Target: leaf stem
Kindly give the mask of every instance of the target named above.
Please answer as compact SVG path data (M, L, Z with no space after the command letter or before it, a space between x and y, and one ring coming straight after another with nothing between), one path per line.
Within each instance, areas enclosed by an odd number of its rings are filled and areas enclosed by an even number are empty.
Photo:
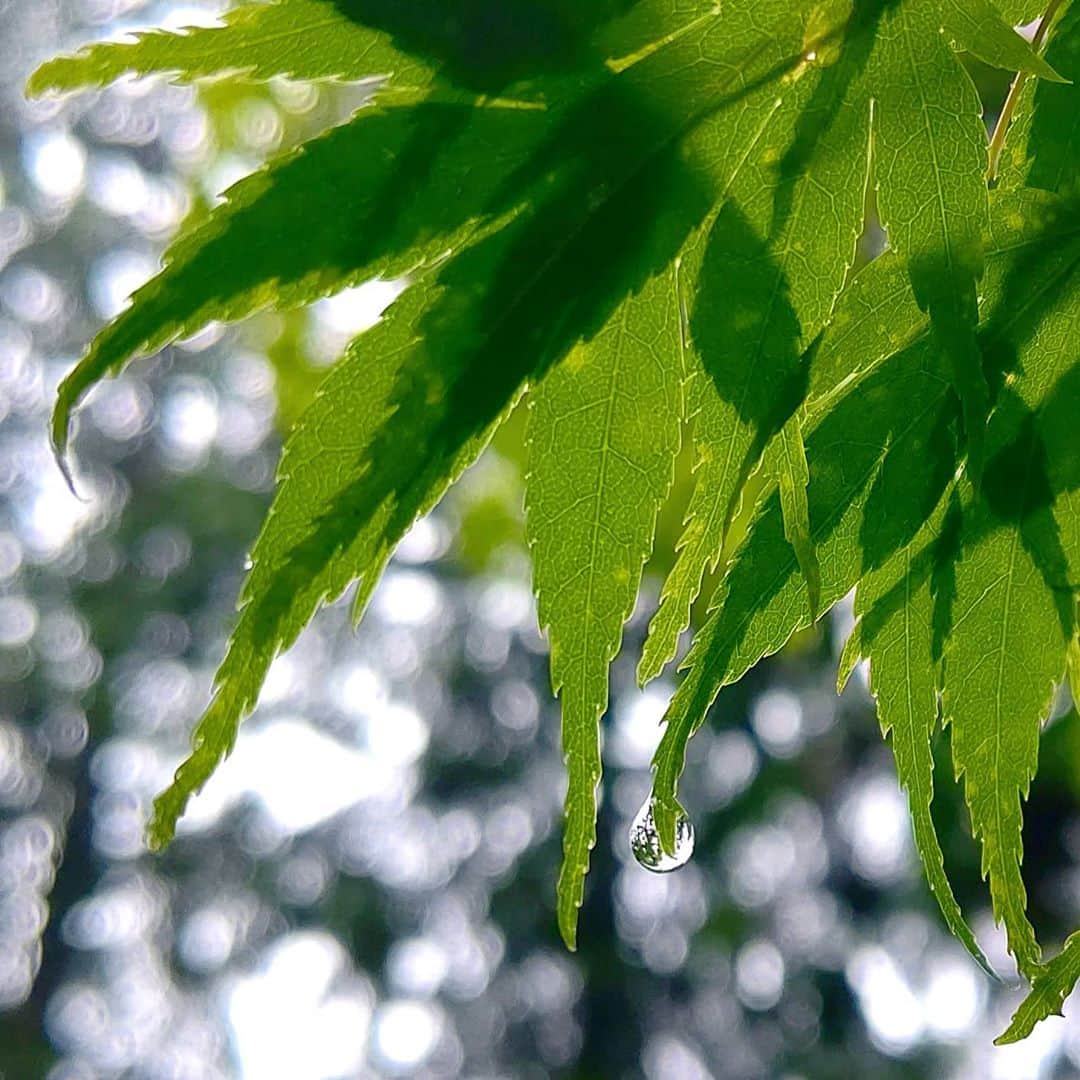
M1010 126L1023 88L1028 78L1028 72L1019 71L1015 76L998 117L990 140L986 178L990 185L996 181L1007 133ZM1032 48L1037 53L1041 53L1052 22L1063 0L1049 0L1046 11L1039 21L1031 41Z

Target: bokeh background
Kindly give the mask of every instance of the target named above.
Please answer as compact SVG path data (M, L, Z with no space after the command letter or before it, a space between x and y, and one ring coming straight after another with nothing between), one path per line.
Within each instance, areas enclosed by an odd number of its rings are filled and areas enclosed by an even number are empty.
M287 315L263 315L238 328L214 327L100 387L83 413L77 445L82 502L67 492L44 433L54 385L94 332L154 270L163 246L185 216L277 150L347 115L364 100L356 88L226 80L195 89L133 80L96 94L26 103L21 86L37 61L85 41L148 26L208 23L218 6L141 0L0 0L0 1075L6 1080L327 1080L360 1077L642 1077L653 1080L849 1077L1021 1078L1080 1076L1080 1018L1049 1021L1019 1047L991 1047L1021 995L990 915L943 744L936 811L959 894L1004 982L994 985L946 934L917 869L902 797L861 676L837 699L834 665L851 617L844 606L722 696L691 748L683 798L698 827L695 857L680 873L652 876L631 859L626 832L649 787L648 763L671 682L636 690L632 663L686 500L687 468L661 525L661 545L613 679L613 705L605 724L606 785L578 955L560 947L553 909L563 783L557 729L522 544L520 419L401 547L358 634L343 604L328 609L277 664L233 757L192 809L168 852L148 856L141 835L150 800L178 763L224 647L246 555L269 499L281 437L347 339L377 318L397 287L377 282ZM1080 720L1064 700L1047 733L1028 817L1026 871L1037 925L1054 942L1080 920ZM1001 100L1002 80L978 71L988 101Z

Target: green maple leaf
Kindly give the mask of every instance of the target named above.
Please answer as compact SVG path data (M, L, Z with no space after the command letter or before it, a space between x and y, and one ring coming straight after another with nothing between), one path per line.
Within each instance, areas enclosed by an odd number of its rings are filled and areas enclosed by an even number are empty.
M824 377L812 380L807 406L807 455L810 463L809 510L822 573L821 600L826 608L850 591L861 575L908 541L938 501L949 479L951 452L943 465L931 458L926 469L909 470L907 460L934 437L948 439L953 410L947 391L948 381L920 310L911 298L899 260L888 258L871 265L862 277L866 287L857 289L860 311L838 311L836 334L855 347L849 353L827 336L817 357ZM700 724L720 687L737 680L762 657L778 651L796 631L810 624L807 587L785 533L779 495L772 489L759 506L747 538L732 559L708 620L696 635L686 663L686 673L666 714L664 735L654 759L656 818L662 842L671 850L679 807L675 793L688 739ZM904 298L914 341L898 353L891 336L877 342L879 310L903 315L897 296ZM860 371L835 362L838 357L859 357ZM896 509L887 516L882 511L887 503ZM903 341L903 322L895 333Z
M690 410L696 419L697 482L675 566L664 588L638 672L642 682L656 676L674 652L706 570L716 568L744 486L771 437L784 431L771 467L781 469L786 531L811 586L807 601L817 610L817 569L805 496L806 477L797 409L800 356L825 325L854 258L855 242L864 225L865 187L872 174L891 245L906 258L918 297L954 360L954 378L965 407L973 456L977 458L987 405L974 335L977 318L975 299L986 210L986 142L977 95L948 42L970 48L986 61L1057 77L988 4L908 2L893 7L868 1L815 13L808 25L803 76L780 102L748 160L733 180L715 225L715 241L706 252L692 327L702 371Z
M1075 190L1077 168L1080 163L1080 122L1077 111L1078 102L1077 83L1080 78L1080 11L1074 3L1064 6L1051 34L1046 50L1046 58L1069 84L1027 81L1023 86L1004 158L1002 186L1027 185L1053 191Z
M45 65L30 81L31 92L105 84L121 75L372 80L373 101L346 122L271 162L185 226L158 275L99 336L59 389L52 433L63 456L74 407L99 379L215 320L234 321L266 307L291 308L377 276L409 279L381 325L351 344L287 439L274 504L254 549L237 626L188 758L156 805L151 842L167 843L185 805L231 748L275 655L290 645L322 604L355 585L358 618L400 538L476 457L522 395L530 394L528 531L541 624L550 632L552 683L561 700L569 783L558 923L572 948L593 841L609 668L635 600L686 419L693 424L696 480L674 566L649 629L638 675L653 678L673 655L706 571L717 569L749 479L760 471L762 498L694 644L655 759L654 810L662 844L672 850L685 745L719 691L857 585L858 623L843 666L862 655L912 810L917 848L948 925L979 956L948 883L930 812L939 691L997 916L1034 991L1013 1034L1055 1007L1072 986L1072 958L1041 967L1020 873L1022 801L1034 772L1040 724L1076 639L1075 592L1080 576L1080 471L1071 435L1080 248L1073 205L1016 188L1072 192L1079 152L1078 50L1077 6L1060 9L1045 58L1010 28L1041 13L1027 0L727 0L466 0L449 10L443 0L278 0L238 4L217 27L102 44ZM1001 192L990 199L982 105L957 51L1022 74ZM849 282L871 185L892 249Z
M898 777L908 796L916 848L928 882L949 928L988 973L990 968L962 914L945 871L944 858L931 813L934 783L931 739L938 724L939 659L935 654L935 614L938 606L931 581L942 559L949 559L947 522L954 489L950 488L939 507L913 541L860 581L854 609L859 619L848 640L840 664L839 684L844 685L860 657L870 661L870 689L875 699L883 735L891 739Z
M810 511L822 568L822 600L829 606L912 542L956 473L956 450L951 444L947 359L905 281L901 261L888 255L876 261L853 282L814 360L807 403ZM744 544L734 557L709 620L696 637L687 662L687 674L668 711L664 736L654 760L658 828L665 843L672 844L679 807L675 793L687 742L721 687L736 680L761 657L779 650L793 633L807 625L806 587L784 538L778 494L767 496ZM1002 200L995 216L984 304L993 312L981 347L992 354L1006 354L1032 333L1027 321L1047 319L1047 297L1062 293L1063 319L1076 307L1069 299L1078 251L1075 221L1057 235L1052 256L1047 256L1047 218L1069 221L1069 210L1027 195ZM994 856L1015 857L1019 837L1001 835L983 845ZM1004 805L1018 794L1003 774L992 795ZM992 491L998 491L1000 462L995 459ZM1015 884L996 877L1014 900ZM1011 927L1019 942L1026 920ZM1049 340L1069 342L1057 328ZM1057 481L1061 490L1072 491L1065 477ZM1055 433L1065 423L1053 412Z
M221 26L188 28L178 32L152 31L134 35L130 42L109 41L91 45L74 55L56 58L38 68L27 85L31 94L109 84L126 75L167 74L179 82L238 73L258 81L273 78L362 80L381 77L421 85L431 80L431 70L423 62L396 49L389 34L350 18L341 4L331 0L261 0L243 3L227 12Z
M1029 1036L1038 1022L1050 1016L1061 1014L1061 1007L1080 977L1080 933L1071 935L1066 942L1062 952L1035 974L1030 994L1018 1008L1005 1032L994 1041L998 1045L1005 1045L1017 1042Z
M165 254L163 271L134 294L131 305L96 338L89 352L62 382L54 415L54 442L62 455L66 448L71 412L91 386L138 355L149 353L216 320L236 320L266 307L291 308L377 276L391 277L420 269L466 241L494 217L510 213L516 192L507 191L497 202L492 196L543 138L555 118L546 111L490 109L436 103L405 110L362 109L354 118L232 187L219 207L197 216ZM495 142L502 152L478 169L477 160ZM395 166L408 163L414 172L399 178ZM465 184L483 170L486 185Z
M709 205L702 186L723 179L730 154L712 152L719 134L727 144L752 137L756 128L745 104L756 92L754 72L771 72L785 60L784 41L758 27L756 10L740 35L726 37L720 46L732 64L687 65L701 44L678 35L598 81L576 80L578 95L537 115L528 110L480 110L463 120L468 134L490 138L489 118L508 123L533 150L533 160L501 159L502 180L469 227L484 236L434 273L441 286L429 310L415 307L407 300L388 320L413 346L377 346L380 353L407 353L388 402L350 400L336 371L286 449L278 498L255 550L241 620L217 679L215 700L195 732L193 757L179 769L176 782L158 801L151 834L156 845L166 842L187 799L232 746L238 722L252 707L272 656L290 643L321 602L357 578L364 599L401 534L480 450L527 380L539 377L579 339L592 337L610 317L620 296L637 289L658 269L671 261ZM67 425L64 410L103 367L101 354L122 363L141 331L125 330L121 318L61 390L57 442ZM572 939L571 919L591 836L587 813L572 817L562 902L564 935ZM157 322L153 302L191 306L181 290L160 278L131 308L128 322ZM370 417L329 461L320 451L329 413ZM585 678L605 680L611 642L598 638ZM576 772L570 807L591 805L587 770ZM636 235L621 228L627 218L650 223L660 248L648 251L649 228ZM222 245L227 256L234 242L227 210L211 220L229 235ZM401 458L407 445L410 466L373 470L370 462ZM571 727L567 744L588 747L595 736ZM200 236L187 247L195 259L212 257ZM607 618L603 631L617 642L621 618ZM598 693L568 686L558 672L566 698ZM649 107L643 114L638 86L650 87ZM318 477L300 466L310 458L319 459ZM283 184L286 198L300 197L301 185ZM242 314L254 307L247 292L241 294ZM266 300L281 304L281 292L267 289ZM551 168L562 170L562 183L553 184ZM259 193L246 206L263 206ZM401 221L415 222L411 206ZM297 295L309 295L306 280Z
M552 687L561 694L565 754L569 773L564 844L566 855L559 887L559 924L565 941L573 948L589 852L595 842L595 793L601 770L598 726L608 700L608 666L619 650L622 627L633 608L644 563L651 551L657 511L671 486L680 441L682 372L670 359L678 354L681 327L673 273L656 277L639 294L627 300L608 325L587 344L578 345L530 394L530 462L526 488L528 536L534 565L540 624L550 632Z
M1005 309L998 334L1012 346L997 361L1009 367L989 429L987 475L983 490L966 504L955 575L951 631L946 647L943 710L951 727L956 772L963 775L974 831L983 841L983 872L989 876L995 916L1003 922L1021 970L1032 978L1038 971L1040 951L1025 914L1026 898L1020 868L1022 856L1021 805L1037 767L1039 730L1051 710L1055 686L1065 673L1066 652L1075 634L1075 562L1078 504L1075 438L1071 420L1077 372L1072 344L1080 320L1078 274L1080 253L1074 244L1065 243L1034 266L1023 265L1024 283L1012 284L1013 294L1038 288L1042 298L1037 312Z
M578 341L595 336L622 297L640 288L671 260L704 211L700 175L668 152L675 137L701 109L703 90L688 94L683 73L687 52L677 42L608 78L559 115L515 115L533 136L537 160L524 163L491 202L510 222L490 224L483 236L444 265L426 273L391 310L385 331L375 337L376 354L400 362L384 385L353 373L367 359L362 338L334 372L285 450L279 493L255 550L241 620L218 678L215 701L195 732L195 755L158 803L151 834L158 845L167 840L186 801L231 747L239 720L251 709L270 659L294 639L321 602L359 578L361 598L367 598L398 538L476 455L529 379L536 379ZM634 98L634 84L665 78L672 123L644 124ZM553 183L543 139L555 133L565 145L581 147L562 167L561 183ZM327 455L324 439L333 417L367 417ZM736 57L748 51L751 63L770 64L773 59L736 43ZM722 88L733 83L730 71L709 69ZM622 228L627 217L653 225L634 233ZM513 200L532 199L528 212L514 213Z

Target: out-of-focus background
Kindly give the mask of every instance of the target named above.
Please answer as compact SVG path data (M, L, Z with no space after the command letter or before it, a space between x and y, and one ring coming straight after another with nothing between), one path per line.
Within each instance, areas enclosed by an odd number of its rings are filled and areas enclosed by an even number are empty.
M722 697L691 749L684 799L697 824L697 851L685 870L660 877L631 859L626 829L648 790L648 763L671 682L636 691L632 663L666 557L659 555L614 674L600 832L576 956L558 944L553 909L563 781L556 726L522 545L520 424L516 422L398 553L358 634L342 604L325 611L273 672L234 756L191 810L173 847L150 857L141 838L149 801L179 761L223 648L247 552L270 496L281 435L343 345L395 295L380 282L295 312L209 330L101 387L82 414L77 450L83 502L69 494L47 448L46 419L56 382L98 328L154 270L162 247L187 213L283 147L346 115L363 100L354 88L224 81L197 89L132 80L96 94L26 103L21 86L37 61L88 40L157 24L175 27L213 20L215 5L131 0L0 0L0 1074L6 1080L326 1080L360 1077L639 1077L660 1080L844 1077L1080 1077L1080 1019L1049 1021L1020 1047L991 1048L1020 996L991 918L943 745L937 807L950 869L1003 984L996 987L946 934L915 864L906 810L861 677L838 700L834 664L851 616L841 609ZM1028 818L1026 867L1036 921L1051 941L1080 921L1080 722L1066 702L1047 734ZM671 552L686 492L685 476L661 527L661 551Z

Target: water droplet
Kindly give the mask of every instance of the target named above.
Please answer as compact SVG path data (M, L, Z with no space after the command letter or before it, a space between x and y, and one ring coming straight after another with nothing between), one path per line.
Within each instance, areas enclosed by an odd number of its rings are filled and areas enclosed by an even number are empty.
M629 834L631 848L637 862L645 869L658 873L670 872L685 865L693 854L695 839L693 824L685 813L680 813L676 821L675 854L669 854L663 850L654 816L654 801L650 798L640 809L631 826Z

